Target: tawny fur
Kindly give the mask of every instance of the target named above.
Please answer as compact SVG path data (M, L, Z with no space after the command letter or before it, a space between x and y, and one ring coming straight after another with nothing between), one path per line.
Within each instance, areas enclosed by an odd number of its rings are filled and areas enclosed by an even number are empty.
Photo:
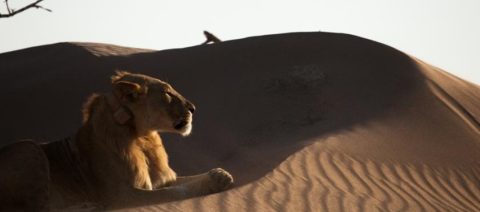
M130 169L130 180L135 187L150 190L164 186L170 182L175 181L176 177L176 173L169 167L167 154L165 150L161 139L157 131L146 129L138 129L138 127L130 125L121 125L117 124L112 116L114 112L110 102L116 97L99 94L93 94L87 101L83 108L84 125L91 127L93 131L91 140L104 141L108 148L115 151ZM112 84L129 75L127 72L119 72L112 77ZM185 107L182 105L172 105L175 107ZM184 98L179 96L176 98Z
M167 154L163 145L159 132L174 133L185 136L190 133L194 105L173 89L171 85L157 79L148 76L119 71L112 79L112 93L91 95L85 103L82 110L83 118L83 124L75 135L70 139L43 144L41 146L45 154L39 154L39 157L48 158L48 164L51 168L49 174L49 197L43 199L49 199L48 205L40 204L34 211L53 209L65 209L76 204L84 205L85 202L91 202L109 208L118 208L152 204L183 199L225 190L233 184L233 177L223 169L213 169L208 172L194 176L180 177L170 168ZM34 183L36 179L31 179L30 176L15 176ZM18 151L25 147L18 144Z
M122 98L111 95L93 94L87 101L83 108L84 127L91 128L92 132L91 137L86 142L91 141L104 142L107 148L114 151L123 161L130 168L129 172L130 180L135 187L150 190L164 186L176 180L176 174L170 167L168 163L168 157L163 145L162 141L157 131L152 129L142 129L138 126L145 126L145 124L132 123L123 125L119 125L112 116L115 105L121 104L117 98ZM129 81L142 84L151 83L145 76L132 77L128 72L119 72L111 78L113 84L128 76L130 77ZM182 107L181 110L186 107L184 101L179 104L162 105L165 107ZM176 92L169 91L179 95L174 97L183 100L185 99ZM173 115L164 116L165 119L172 118ZM164 82L163 87L172 87ZM138 122L135 117L131 117L133 122ZM142 114L143 112L138 111L134 114ZM134 110L135 106L127 109ZM172 124L175 120L168 120ZM81 141L76 142L81 143Z
M190 133L192 116L195 107L169 84L154 78L143 75L124 72L117 72L117 74L111 77L113 89L112 94L93 94L86 102L83 109L83 125L77 134L75 139L80 155L85 156L96 179L105 190L99 193L117 194L105 197L105 202L114 202L119 203L123 198L127 201L133 200L132 204L138 204L142 202L158 202L174 200L223 190L229 187L233 182L232 176L222 169L214 169L204 174L188 177L177 178L176 173L170 168L167 154L162 142L159 132L177 133L185 136ZM187 123L181 130L174 127L181 119ZM137 194L138 190L130 191L131 188L147 190L158 190L150 192ZM121 184L126 182L127 191L123 190ZM108 161L101 164L96 163L99 161ZM123 117L118 119L117 114Z

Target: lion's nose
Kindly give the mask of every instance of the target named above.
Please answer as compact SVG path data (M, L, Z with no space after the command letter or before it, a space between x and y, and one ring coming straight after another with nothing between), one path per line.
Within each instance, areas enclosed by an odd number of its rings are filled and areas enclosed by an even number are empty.
M195 105L190 102L187 102L187 107L189 111L193 114L195 111L196 110Z

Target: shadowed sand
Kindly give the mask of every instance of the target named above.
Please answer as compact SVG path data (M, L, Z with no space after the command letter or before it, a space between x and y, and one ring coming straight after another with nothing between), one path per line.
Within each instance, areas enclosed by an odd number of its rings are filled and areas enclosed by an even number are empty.
M315 32L263 36L174 50L156 51L90 43L59 43L0 54L1 97L0 115L4 121L0 125L4 144L23 138L32 138L40 141L58 139L73 133L80 124L80 105L91 92L109 90L109 77L115 69L124 69L149 75L168 81L197 106L192 137L163 136L171 159L172 167L182 176L206 171L214 167L222 167L230 171L236 179L236 187L226 192L177 202L147 206L141 209L160 211L427 211L480 211L480 87L456 77L385 45L351 35Z

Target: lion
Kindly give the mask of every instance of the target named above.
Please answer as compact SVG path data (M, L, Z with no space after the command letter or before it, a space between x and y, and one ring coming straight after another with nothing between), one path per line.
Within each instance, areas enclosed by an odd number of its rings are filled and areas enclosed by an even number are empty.
M170 84L149 76L121 71L111 77L112 92L105 94L92 94L83 106L83 120L82 125L75 135L59 141L37 145L30 141L25 141L5 147L0 151L0 165L13 163L4 163L10 157L16 156L28 170L18 174L18 168L8 173L4 172L0 178L18 182L0 184L0 190L15 192L15 184L23 184L22 190L11 197L3 191L0 209L23 209L35 211L58 209L78 209L90 207L108 209L131 207L179 200L223 191L233 186L233 178L228 172L220 168L216 168L200 175L179 177L169 165L167 153L162 143L160 133L173 133L188 137L192 130L192 118L195 111L195 106L174 89ZM37 196L28 194L28 185L35 185ZM13 177L5 176L15 172ZM40 167L44 162L49 164ZM50 179L48 185L44 181Z

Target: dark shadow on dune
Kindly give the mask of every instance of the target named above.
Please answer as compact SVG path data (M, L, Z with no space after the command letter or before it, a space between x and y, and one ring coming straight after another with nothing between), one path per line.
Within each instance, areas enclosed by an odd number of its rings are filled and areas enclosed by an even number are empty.
M397 50L375 42L349 35L328 33L292 33L279 35L263 36L187 48L134 54L126 56L109 56L97 57L80 47L72 44L59 44L4 54L0 55L0 73L3 79L12 79L1 85L0 92L6 103L1 105L0 114L7 121L1 124L4 143L20 138L53 139L67 135L80 126L80 105L91 92L109 90L109 77L115 69L122 69L154 76L171 83L181 93L195 103L198 109L195 115L193 135L187 138L169 135L163 135L171 160L172 167L181 175L188 175L206 171L214 167L223 167L231 172L240 186L263 176L292 154L315 139L339 130L343 130L377 117L393 107L407 95L423 83L422 76L410 58ZM23 60L26 58L41 58L36 60Z
M165 142L172 159L172 164L180 174L194 174L216 166L220 166L232 171L239 185L261 177L275 167L286 158L313 140L338 130L344 130L354 125L382 115L387 110L391 109L404 96L421 85L423 77L409 57L393 48L375 42L349 35L326 33L293 33L289 34L256 37L210 45L180 49L136 54L124 57L113 57L107 58L111 64L115 64L120 69L134 70L167 80L197 105L198 111L195 118L194 132L191 137L183 139L176 136L164 136Z
M2 142L3 144L26 138L33 138L41 141L58 139L76 131L81 122L80 107L87 96L95 91L108 91L109 76L112 72L112 68L105 63L99 58L92 55L84 49L69 43L59 43L55 44L0 54L0 74L2 81L0 89L2 100L0 107L0 117L2 117L1 130Z

